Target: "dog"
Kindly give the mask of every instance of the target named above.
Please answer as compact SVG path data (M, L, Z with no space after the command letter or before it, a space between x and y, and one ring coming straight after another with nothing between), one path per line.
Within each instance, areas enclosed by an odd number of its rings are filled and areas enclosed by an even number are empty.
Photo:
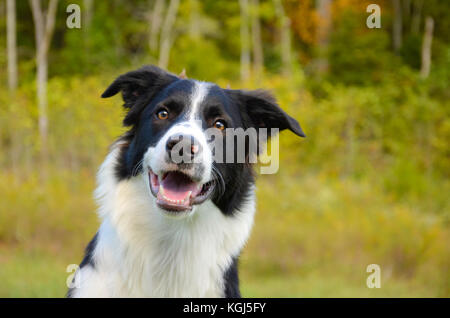
M225 297L232 298L241 297L238 276L238 258L252 228L255 211L255 165L249 162L249 147L245 148L244 162L215 162L206 131L214 131L217 140L225 139L229 129L242 128L289 130L301 137L305 136L298 122L279 107L271 94L263 90L246 91L221 88L217 85L174 75L155 66L149 65L119 76L101 95L105 99L121 92L126 113L122 124L130 129L113 144L97 175L98 185L95 192L101 224L98 231L86 249L85 256L76 272L66 297ZM174 153L181 154L182 160L172 160L173 148L184 146ZM225 147L225 152L233 151Z

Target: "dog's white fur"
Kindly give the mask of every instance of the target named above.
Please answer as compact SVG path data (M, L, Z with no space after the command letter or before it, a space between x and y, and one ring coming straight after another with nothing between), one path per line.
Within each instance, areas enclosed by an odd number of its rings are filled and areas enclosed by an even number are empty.
M170 137L179 135L188 134L194 138L199 144L203 150L201 151L200 155L195 157L192 162L197 163L201 163L204 167L200 182L201 183L205 183L211 180L211 174L213 159L211 150L209 146L205 135L198 123L194 120L190 120L175 125L168 130L157 143L155 147L149 147L143 158L143 166L144 170L150 166L153 172L159 175L163 172L178 170L177 164L168 162L165 160L166 152L166 144ZM190 169L184 169L185 173L192 176L195 172L195 168L193 167Z
M127 180L117 182L114 175L114 168L121 145L116 143L100 168L98 175L98 186L95 193L99 207L98 213L102 221L98 234L98 239L93 255L95 266L87 265L79 270L76 277L81 285L73 290L72 297L223 297L223 274L232 261L232 257L237 256L248 238L253 222L255 210L254 194L240 210L232 217L227 217L209 200L196 207L195 213L184 219L174 219L162 213L156 206L153 196L149 195L148 178L142 174Z
M194 92L191 96L191 108L189 116L191 121L194 120L197 114L197 110L199 106L207 94L212 84L204 82L196 81L195 82L195 87Z

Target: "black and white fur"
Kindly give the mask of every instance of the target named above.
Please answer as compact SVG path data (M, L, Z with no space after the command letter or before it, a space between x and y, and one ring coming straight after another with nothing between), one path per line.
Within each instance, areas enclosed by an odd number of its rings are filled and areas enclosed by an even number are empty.
M109 97L121 92L127 112L123 124L131 129L113 144L98 173L98 186L95 192L101 225L97 233L86 249L86 254L77 273L78 286L69 290L68 297L240 297L237 263L239 255L251 231L255 212L254 173L249 163L217 164L212 161L207 140L203 132L217 118L223 119L230 128L262 127L288 129L300 136L304 135L298 123L279 108L271 95L264 91L248 91L223 89L214 84L181 78L153 66L145 66L140 69L121 75L107 89L101 97ZM200 183L217 180L217 175L221 176L222 187L215 187L210 197L200 204L193 205L192 210L184 213L174 213L158 206L150 190L148 174L151 169L156 173L178 169ZM165 146L169 137L178 132L188 133L196 139L203 148L200 163L186 166L167 163ZM161 105L169 109L170 117L163 123L154 118L155 113Z

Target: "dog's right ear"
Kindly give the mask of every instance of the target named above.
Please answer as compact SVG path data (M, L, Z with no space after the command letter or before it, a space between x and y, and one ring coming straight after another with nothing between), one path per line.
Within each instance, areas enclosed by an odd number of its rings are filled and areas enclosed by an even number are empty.
M124 103L124 107L129 110L123 121L124 125L127 126L133 125L137 120L141 112L150 100L162 89L180 78L155 66L151 65L147 65L137 70L129 72L119 76L103 93L100 97L107 98L115 95L119 92L121 92Z
M100 97L107 98L115 95L119 92L121 92L125 103L124 108L131 108L138 99L143 96L151 97L153 95L164 87L179 79L179 78L153 65L147 65L137 70L129 72L119 76L103 93Z

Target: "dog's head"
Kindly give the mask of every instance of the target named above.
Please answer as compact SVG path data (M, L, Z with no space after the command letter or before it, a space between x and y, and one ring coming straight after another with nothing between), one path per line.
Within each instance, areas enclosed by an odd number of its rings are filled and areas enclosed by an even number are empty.
M249 153L253 148L245 146L244 162L233 162L218 159L227 156L236 150L235 142L231 150L225 141L231 129L241 128L241 130L265 128L276 128L280 130L288 129L300 137L304 134L297 121L285 113L276 103L273 97L265 91L250 91L223 89L214 84L178 77L154 66L145 66L140 69L121 75L107 88L102 97L106 98L121 92L127 112L123 124L131 128L123 138L126 142L121 153L116 171L119 179L129 178L139 175L145 176L150 195L162 212L172 215L188 215L194 212L196 206L210 199L226 214L231 213L238 208L253 181L253 175L248 161ZM217 143L224 145L222 153L218 156ZM245 135L246 143L251 142L249 135ZM260 131L256 130L256 140Z

